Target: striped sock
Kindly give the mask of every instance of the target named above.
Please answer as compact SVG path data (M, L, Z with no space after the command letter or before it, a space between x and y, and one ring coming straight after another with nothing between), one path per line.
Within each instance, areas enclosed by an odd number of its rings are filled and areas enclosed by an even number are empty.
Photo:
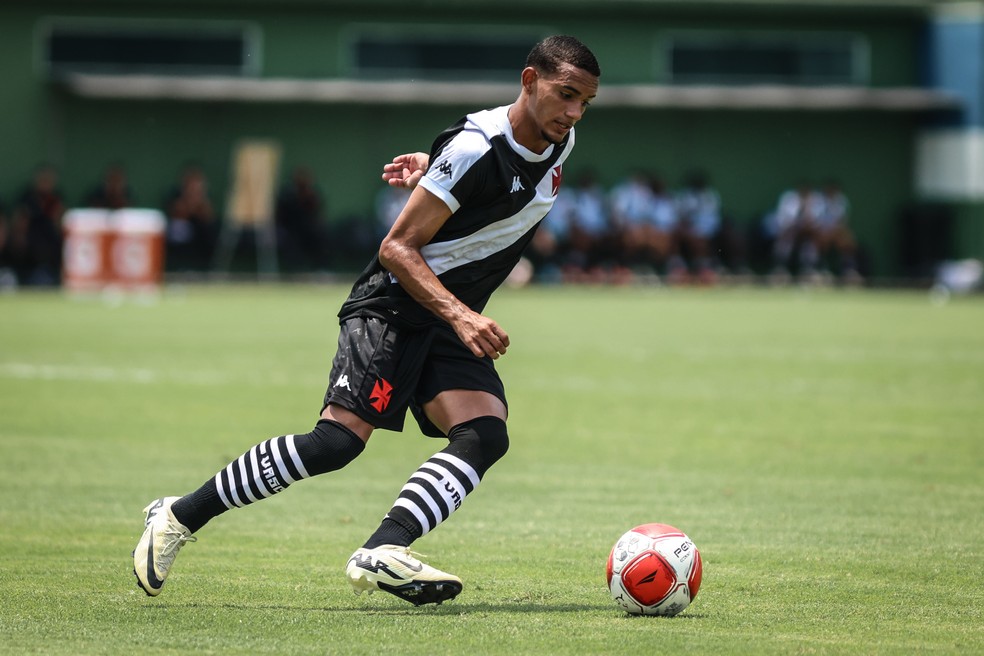
M345 427L331 420L321 420L310 434L288 435L272 438L256 445L231 462L194 492L183 497L174 503L171 509L176 519L193 533L214 517L228 510L244 507L283 491L292 484L304 479L344 467L364 450L364 442Z
M270 439L255 446L216 474L214 480L218 496L227 509L242 507L282 491L295 482L310 477L301 460L294 443L294 435L287 435Z
M484 416L455 426L449 432L449 445L426 462L415 472L403 487L396 501L377 529L363 545L369 549L388 544L408 546L447 519L461 504L466 496L473 492L490 467L507 452L509 441L505 421L496 417Z
M431 531L458 509L466 496L475 490L480 481L479 473L471 466L456 456L440 451L421 466L404 485L396 501L379 528L364 546L369 549L384 544L398 544L408 546L415 540Z

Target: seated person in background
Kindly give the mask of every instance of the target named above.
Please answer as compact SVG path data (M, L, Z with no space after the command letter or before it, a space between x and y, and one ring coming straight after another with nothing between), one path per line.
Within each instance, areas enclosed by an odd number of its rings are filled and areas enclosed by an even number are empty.
M678 219L677 206L675 200L668 190L663 180L658 176L653 176L650 181L652 193L652 205L648 223L644 226L643 239L646 247L647 257L657 271L662 272L671 271L680 258L675 235L677 229Z
M0 202L0 291L7 289L16 288L18 283L13 264L14 263L10 224L6 207Z
M208 195L207 177L198 165L189 165L184 168L179 182L170 192L165 202L165 212L168 221L167 236L169 263L172 268L205 271L210 267L217 240L218 228L214 207Z
M125 170L121 164L112 164L106 170L100 183L90 191L86 199L86 207L99 208L110 210L115 210L133 206L133 197Z
M323 197L316 185L312 171L305 167L297 167L292 173L289 183L281 189L277 199L276 214L277 240L282 262L296 270L324 270L328 268L329 246Z
M617 236L619 263L630 269L648 268L655 272L656 262L650 240L652 229L655 224L654 215L656 201L651 182L651 176L645 171L635 171L610 191L611 222L614 232Z
M765 233L773 239L773 275L785 278L793 271L800 277L813 275L819 257L817 220L821 211L822 199L806 181L800 181L795 188L787 190L780 195L775 211L766 217Z
M821 193L821 200L816 218L816 237L820 256L839 275L844 282L857 283L862 280L857 270L856 254L857 250L856 240L848 224L850 204L837 181L829 179L825 184Z
M533 268L534 277L540 282L562 282L565 269L573 265L569 262L571 227L575 221L576 195L572 189L562 186L558 190L553 206L545 216L535 233L525 254Z
M696 171L689 175L683 187L677 194L677 221L676 238L680 252L691 268L702 281L708 282L714 279L714 253L712 245L721 227L721 204L719 194L710 185L707 175L702 171Z
M36 170L31 183L21 195L12 213L11 232L11 246L15 251L16 267L21 284L54 285L60 282L63 243L62 220L66 207L58 185L58 177L55 168L43 164Z
M36 257L30 242L30 215L26 207L22 205L15 205L11 211L6 225L4 242L0 258L4 263L0 268L5 268L12 276L17 285L32 285L34 272L37 270Z
M615 234L611 223L606 200L606 193L599 183L593 171L585 171L580 174L573 192L573 207L570 216L567 256L565 260L565 276L576 280L587 276L593 280L603 274L602 268L612 262L616 257Z

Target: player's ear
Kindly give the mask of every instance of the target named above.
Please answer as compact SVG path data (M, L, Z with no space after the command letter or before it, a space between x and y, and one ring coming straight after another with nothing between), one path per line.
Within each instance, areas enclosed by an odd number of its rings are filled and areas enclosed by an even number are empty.
M532 93L535 83L539 76L537 70L532 67L527 67L523 69L521 76L522 86L527 93Z

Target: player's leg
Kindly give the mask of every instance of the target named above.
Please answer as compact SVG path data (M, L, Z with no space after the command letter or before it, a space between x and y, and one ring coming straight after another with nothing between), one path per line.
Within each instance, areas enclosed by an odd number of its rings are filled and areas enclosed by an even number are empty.
M163 497L152 502L145 509L145 529L134 551L134 571L139 585L148 595L155 596L160 593L178 551L184 543L195 540L193 534L215 517L229 510L246 506L281 492L295 482L344 467L363 451L372 427L357 418L353 425L356 431L333 418L328 410L310 433L279 436L260 442L232 461L193 492L182 497Z
M428 400L421 406L411 406L423 432L434 437L447 436L448 446L424 462L402 488L394 504L377 529L349 561L345 571L355 591L382 589L415 604L438 603L456 596L461 590L460 579L423 563L412 556L408 546L449 518L476 488L488 470L508 450L508 436L505 423L507 412L504 390L491 360L472 356L454 334L438 330L419 382L418 398Z
M508 437L505 420L506 409L501 400L486 392L466 390L447 390L423 407L429 420L448 437L449 445L422 464L403 487L396 501L379 528L365 543L366 549L386 544L394 544L405 547L432 530L460 507L466 496L473 492L487 471L508 450Z
M347 576L356 591L381 589L416 604L440 603L457 595L462 588L460 579L421 562L410 553L409 545L448 519L477 487L487 471L508 449L504 404L497 398L484 392L452 390L443 393L428 405L429 415L436 426L448 434L448 446L430 458L413 473L378 528L362 547L354 553L347 567Z
M408 397L402 400L403 411L395 412L401 401L393 402L393 412L379 414L376 423L369 423L364 405L369 403L369 390L380 375L373 363L363 361L362 353L387 354L399 343L394 333L382 322L355 320L342 325L320 421L310 433L275 437L255 445L218 472L195 491L183 497L163 497L152 502L145 509L145 529L133 553L135 573L140 587L153 596L160 593L178 550L186 542L194 540L192 535L213 518L230 509L249 505L278 493L297 481L344 467L361 453L375 426L386 427L401 426Z
M213 518L226 511L246 506L279 493L294 483L313 476L341 469L361 454L372 431L372 426L342 408L329 406L313 430L307 434L278 436L259 443L231 462L195 491L181 498L172 505L171 511L177 520L193 534ZM345 423L334 418L345 414Z

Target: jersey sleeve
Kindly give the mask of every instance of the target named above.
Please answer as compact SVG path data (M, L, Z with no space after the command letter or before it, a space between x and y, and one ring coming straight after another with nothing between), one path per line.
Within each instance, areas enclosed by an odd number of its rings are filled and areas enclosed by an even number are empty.
M464 129L447 142L431 156L431 165L419 184L442 200L452 212L456 212L468 197L474 185L475 176L472 170L490 148L488 141L480 132ZM473 175L466 175L471 171Z

